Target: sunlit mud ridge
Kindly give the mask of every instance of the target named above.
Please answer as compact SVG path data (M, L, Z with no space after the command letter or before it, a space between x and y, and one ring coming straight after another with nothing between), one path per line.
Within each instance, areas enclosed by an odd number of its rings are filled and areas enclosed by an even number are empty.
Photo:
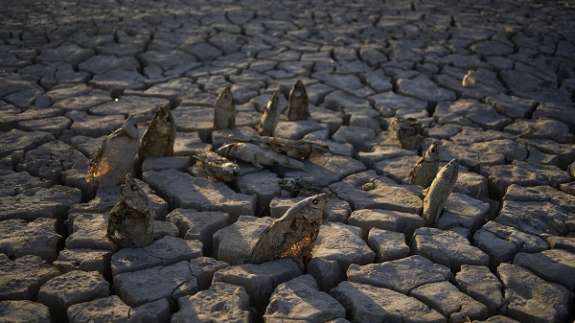
M502 1L354 1L110 0L57 1L5 0L0 9L0 322L78 323L83 322L503 322L574 322L575 316L575 13L571 1L506 0Z

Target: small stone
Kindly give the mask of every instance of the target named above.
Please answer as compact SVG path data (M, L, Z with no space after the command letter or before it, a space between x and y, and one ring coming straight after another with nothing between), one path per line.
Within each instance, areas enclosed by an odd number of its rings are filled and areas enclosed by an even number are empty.
M277 322L285 320L302 320L306 322L324 322L345 317L345 309L332 297L329 294L319 291L316 283L313 277L309 275L303 275L287 282L278 285L271 296L269 304L266 309L264 316L265 322Z
M351 315L351 319L355 322L383 322L387 320L401 322L427 322L442 323L446 322L445 318L439 313L416 299L386 288L378 287L352 282L344 281L329 293L338 300L346 309Z
M502 287L501 283L497 277L490 271L488 267L471 265L462 265L461 270L456 274L455 279L459 287L462 291L476 299L485 305L489 308L490 313L496 313L498 309L502 304L503 300Z
M51 323L49 308L42 304L30 301L20 300L11 300L7 301L0 301L0 315L3 323Z
M40 289L38 295L38 300L48 306L49 306L56 316L62 318L66 316L66 310L72 305L108 296L110 293L110 288L109 284L100 273L96 272L74 271L69 272L53 278L46 282Z
M201 291L191 296L182 297L178 299L178 303L179 311L172 316L171 322L175 323L196 322L206 322L210 321L246 323L250 322L250 300L248 295L243 287L224 283L214 283L209 290Z
M266 303L276 286L282 283L301 275L301 271L297 264L292 260L288 259L282 259L260 264L248 264L236 266L232 266L224 268L215 272L213 279L213 283L223 282L244 287L250 297L250 302L254 305L262 305Z
M376 228L372 228L369 232L368 241L369 246L375 251L377 256L376 261L379 262L384 262L398 259L406 257L409 255L410 250L405 241L405 235L402 233L384 230Z
M459 270L460 266L464 264L479 265L483 265L487 266L489 263L489 256L480 249L471 245L467 239L452 231L444 231L434 228L424 227L416 230L411 245L414 252L446 266L450 266L454 270Z
M47 188L43 188L22 194L11 196L0 196L0 205L3 205L0 209L0 220L14 219L33 220L40 217L59 218L63 218L66 214L66 212L70 206L80 202L82 197L81 191L75 188L58 185Z

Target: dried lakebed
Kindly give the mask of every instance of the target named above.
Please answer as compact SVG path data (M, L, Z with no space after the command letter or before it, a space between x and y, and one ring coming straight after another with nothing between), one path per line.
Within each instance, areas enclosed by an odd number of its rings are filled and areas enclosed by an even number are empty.
M572 322L575 316L575 22L575 12L569 2L503 1L303 1L126 1L39 2L7 0L0 13L0 322L419 322ZM115 199L96 198L85 175L105 136L120 127L131 114L141 136L159 107L169 107L175 122L174 156L146 160L142 165L141 185L153 211L152 242L143 248L118 248L106 235L109 212ZM256 133L263 112L270 121L278 111L283 113L271 135L279 138L313 140L328 147L329 152L309 156L300 168L239 166L237 179L228 184L198 175L191 154L219 149L233 138L248 138ZM303 190L318 188L329 192L324 218L309 258L303 267L289 258L251 265L244 257L270 223L303 197ZM420 186L408 184L413 168L431 145L436 143L439 165L458 159L458 177L437 221L429 227L422 215L427 194ZM225 129L231 120L214 128L214 101L227 86L237 105L233 129ZM290 89L300 79L309 98L309 114L294 122L287 110ZM393 133L415 129L394 120L414 118L419 128L406 140L394 140ZM299 197L279 185L297 177L307 180ZM266 106L276 90L274 111Z

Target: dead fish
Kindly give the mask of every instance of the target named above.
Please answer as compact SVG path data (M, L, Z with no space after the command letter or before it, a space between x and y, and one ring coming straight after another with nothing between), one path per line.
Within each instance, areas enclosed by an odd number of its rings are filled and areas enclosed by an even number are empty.
M288 109L287 116L289 121L293 121L304 120L310 117L310 114L308 108L308 97L307 92L303 83L300 79L294 85L290 91L288 101Z
M257 167L270 166L278 165L283 167L303 170L304 166L302 162L275 152L272 150L266 149L251 143L237 142L233 143L227 144L217 149L217 153L225 157L239 160L250 163Z
M142 137L138 152L139 167L143 163L146 158L155 157L172 156L174 152L174 145L176 134L176 128L173 116L168 105L163 105L156 113L150 124Z
M251 136L246 140L242 140L236 139L236 141L248 142L262 144L276 152L287 155L287 156L299 159L306 159L314 152L322 153L329 152L329 147L326 145L306 140L294 140L276 137L260 136Z
M439 166L439 153L437 144L433 143L425 152L423 156L419 158L409 175L410 184L418 185L424 188L428 187L434 179L437 173Z
M303 196L309 196L317 194L322 192L322 188L314 183L312 179L301 177L291 177L287 178L282 178L278 180L278 184L280 188L290 193L294 196L302 195Z
M125 175L132 172L138 148L138 131L136 121L131 115L122 126L107 136L105 138L96 154L90 163L86 179L89 183L93 183L102 186L110 186L119 185L123 180Z
M193 152L192 157L198 161L194 167L194 168L199 170L199 172L207 177L213 178L220 181L229 182L233 181L239 174L239 166L235 163L224 157L212 151Z
M263 232L252 250L251 257L251 262L256 263L260 263L277 259L291 257L297 258L306 257L311 251L318 235L320 226L323 222L325 208L327 203L327 195L323 193L309 197L297 203L286 211L283 216L273 221L271 225Z
M231 87L225 87L223 91L218 95L214 108L214 129L218 130L223 129L230 129L235 127L236 110L234 100L231 91Z
M427 191L423 203L423 213L422 215L428 226L433 226L437 223L445 204L455 185L457 180L459 164L457 160L453 159L440 169Z
M389 120L388 133L388 138L387 140L390 144L398 146L404 149L415 149L419 146L423 139L422 135L423 131L421 127L414 118L410 118L402 119L393 117Z
M474 71L470 70L468 70L466 74L464 76L462 80L462 86L466 88L472 87L476 84L475 73Z
M146 191L144 182L134 178L129 173L125 178L121 188L120 199L112 209L109 214L107 230L107 236L111 240L120 248L128 248L143 247L149 244L153 241L153 213L150 207L150 202Z
M281 111L279 104L279 93L276 91L267 103L262 115L256 128L258 133L263 136L272 136L278 123L280 117Z

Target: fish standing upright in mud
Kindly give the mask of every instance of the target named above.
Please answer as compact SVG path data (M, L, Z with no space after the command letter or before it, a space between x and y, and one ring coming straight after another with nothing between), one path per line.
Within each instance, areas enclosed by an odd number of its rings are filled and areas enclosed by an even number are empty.
M289 121L293 121L304 120L310 117L310 114L308 108L308 97L307 92L303 83L301 80L298 80L292 88L289 94L288 103L288 107L287 116Z
M172 116L169 105L163 105L156 113L150 124L142 137L138 152L138 168L137 172L139 173L141 169L141 165L147 157L155 157L172 156L174 152L174 145L176 134L176 128L173 116Z
M239 160L253 164L255 166L260 168L264 166L276 166L276 165L288 168L297 169L303 169L305 165L301 161L285 156L268 149L266 149L251 143L237 142L233 143L227 144L217 149L217 153L225 157Z
M144 187L144 183L128 174L125 178L121 188L120 199L110 212L108 221L107 236L120 248L126 248L143 247L149 244L153 241L153 214L150 208L149 200Z
M86 178L88 182L96 184L101 187L119 185L126 174L132 172L135 159L138 149L138 138L139 136L136 121L131 115L121 127L105 137L103 142L93 159L91 160Z
M444 206L456 183L458 175L459 162L454 159L440 169L427 191L423 203L423 213L422 215L428 226L434 226L437 222L440 216Z
M279 106L279 92L275 91L265 107L256 129L259 134L263 136L273 136L273 134L280 118L281 110Z
M214 108L214 123L213 125L215 130L228 129L234 128L235 124L236 112L234 100L232 95L230 87L225 87L223 91L219 94L216 100Z
M424 188L429 187L433 181L437 173L439 166L439 153L437 144L433 143L425 152L423 156L419 158L409 175L410 184L418 185Z
M283 216L273 221L271 225L263 232L252 250L251 257L251 262L256 263L260 263L281 258L293 257L297 259L308 256L312 249L315 241L318 235L320 226L323 222L324 213L327 202L327 195L323 193L309 197L299 202L287 210Z

